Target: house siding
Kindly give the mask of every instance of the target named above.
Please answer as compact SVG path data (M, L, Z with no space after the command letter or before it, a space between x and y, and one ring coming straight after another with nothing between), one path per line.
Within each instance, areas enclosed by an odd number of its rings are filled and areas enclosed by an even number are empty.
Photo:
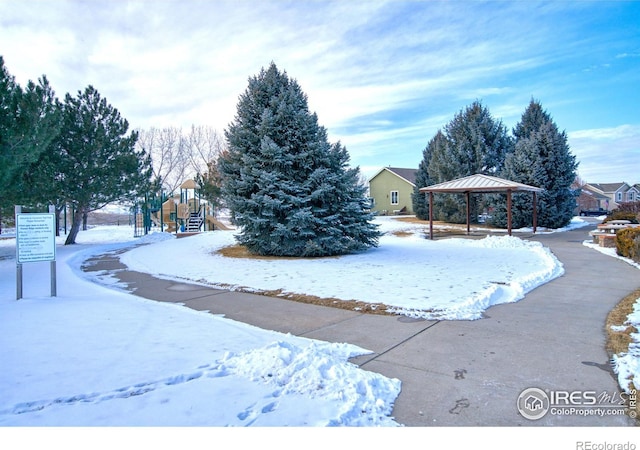
M406 208L406 214L414 214L411 196L413 192L414 186L406 180L388 170L383 170L375 176L369 181L370 195L375 201L372 210L380 214L392 214L396 211ZM398 204L391 203L392 191L398 191Z
M607 197L607 201L601 201L600 204L602 207L611 211L619 207L619 204L622 203L640 200L638 196L639 192L635 184L632 186L624 182L619 183L599 184L588 184L584 187L592 191Z

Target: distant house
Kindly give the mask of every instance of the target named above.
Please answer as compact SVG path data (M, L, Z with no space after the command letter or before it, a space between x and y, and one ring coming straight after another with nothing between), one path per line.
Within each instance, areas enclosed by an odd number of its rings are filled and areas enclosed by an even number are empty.
M577 199L577 203L575 213L575 215L580 215L584 212L605 211L610 211L609 206L611 199L599 190L587 184L580 188L580 193Z
M588 183L582 187L583 192L589 193L595 198L597 198L597 204L599 208L609 211L616 209L620 203L640 201L640 184L632 185L625 182L617 183Z
M372 211L382 215L393 214L414 214L411 196L414 190L417 169L402 168L384 167L369 180L369 189L372 206Z

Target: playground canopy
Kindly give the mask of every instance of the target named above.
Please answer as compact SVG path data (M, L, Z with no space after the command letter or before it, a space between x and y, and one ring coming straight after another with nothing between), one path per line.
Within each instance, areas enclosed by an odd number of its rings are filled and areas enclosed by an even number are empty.
M536 232L537 226L537 193L544 191L544 189L496 177L480 174L473 175L461 178L426 187L420 188L419 192L429 194L429 207L430 239L433 239L433 193L460 193L465 194L466 200L466 215L467 233L470 233L470 216L469 201L471 193L501 193L505 192L507 195L507 218L508 234L512 235L512 227L511 198L512 192L518 192L525 191L532 192L533 196L533 231Z
M192 190L198 190L202 188L192 179L188 179L190 180L187 180L181 184L180 189L187 190L191 189Z

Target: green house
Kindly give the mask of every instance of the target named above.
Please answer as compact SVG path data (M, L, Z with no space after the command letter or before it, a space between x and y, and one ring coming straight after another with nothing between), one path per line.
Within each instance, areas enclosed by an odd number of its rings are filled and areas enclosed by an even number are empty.
M371 210L381 215L414 214L411 196L414 190L417 169L384 167L369 180L369 189L372 207Z

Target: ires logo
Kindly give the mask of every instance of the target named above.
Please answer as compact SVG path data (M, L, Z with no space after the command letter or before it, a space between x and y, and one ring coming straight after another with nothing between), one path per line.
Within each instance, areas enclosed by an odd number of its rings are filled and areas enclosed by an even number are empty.
M580 390L571 391L563 390L544 390L537 388L526 388L519 396L517 402L517 409L522 416L530 420L538 420L550 413L554 415L606 416L611 415L624 415L628 411L630 418L635 418L636 391L632 390L629 394L616 392L612 393L604 392L599 393L591 390L584 391Z
M569 405L574 406L579 406L598 405L598 394L594 391L574 391L570 392L566 391L548 391L547 394L549 397L550 403L555 406L565 406Z

